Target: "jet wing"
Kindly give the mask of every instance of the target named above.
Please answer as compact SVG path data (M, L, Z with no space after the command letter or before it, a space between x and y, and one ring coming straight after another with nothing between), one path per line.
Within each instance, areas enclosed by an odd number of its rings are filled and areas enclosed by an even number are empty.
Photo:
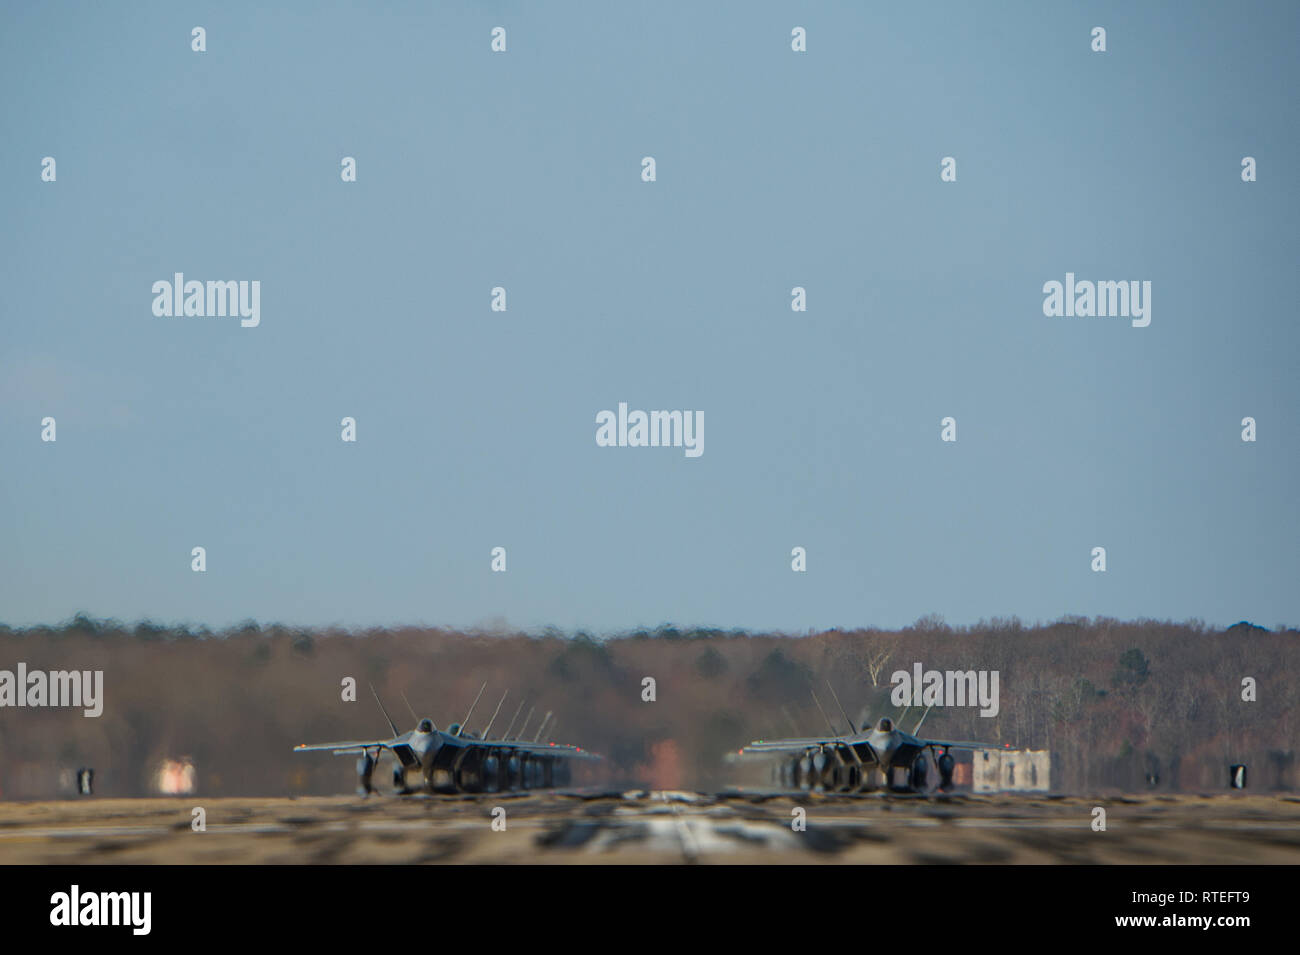
M754 753L794 753L819 748L825 745L837 744L842 745L850 745L850 737L832 737L803 738L780 740L757 740L742 748L739 752L743 754Z
M1005 748L1000 744L995 744L971 741L952 741L925 739L918 739L917 743L924 747L932 747L977 750L981 749L998 750Z
M533 754L556 755L566 758L581 759L603 759L599 755L585 750L580 747L568 744L528 744L526 748L522 750Z
M361 754L370 749L379 748L391 749L399 743L398 739L391 739L387 740L357 741L348 741L313 744L300 744L294 747L294 752L318 751L330 750L336 755Z
M567 758L600 759L600 756L573 745L524 741L494 740L472 740L467 742L467 748L478 747L490 749L504 749L528 754L558 756Z

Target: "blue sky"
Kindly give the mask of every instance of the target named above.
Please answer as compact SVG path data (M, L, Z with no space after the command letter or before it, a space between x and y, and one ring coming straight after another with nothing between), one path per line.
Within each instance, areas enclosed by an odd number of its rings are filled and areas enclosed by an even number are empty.
M0 35L0 276L0 621L57 622L75 613L223 625L246 618L304 624L509 624L609 631L665 623L784 629L903 625L933 612L958 625L997 615L1044 621L1069 614L1300 624L1295 283L1298 256L1296 4L732 4L289 4L81 4L6 5ZM178 272L194 280L260 280L262 322L153 316L151 285ZM1043 316L1043 284L1069 272L1085 280L1150 280L1153 322ZM618 406L703 411L706 450L596 447L595 414ZM508 572L490 572L492 547L507 547ZM340 441L341 417L357 418L358 442ZM190 571L191 547L207 548L207 573ZM941 157L957 158L957 182L940 182ZM341 157L356 157L358 182L340 181ZM1241 182L1241 157L1257 158L1258 182ZM957 419L958 442L939 441L941 418ZM492 27L506 27L508 52L490 52ZM1107 53L1091 52L1091 27L1107 28ZM792 27L807 28L808 52L790 51ZM793 546L807 547L808 572L791 572ZM507 288L508 311L489 310L492 287ZM657 182L641 182L641 157L656 157ZM1107 572L1091 572L1092 547L1107 547ZM39 440L44 416L57 418L57 443ZM793 286L807 288L808 311L790 311ZM1242 417L1258 420L1258 441L1240 441ZM42 157L56 157L57 182L41 182ZM195 25L207 29L207 53L189 49Z

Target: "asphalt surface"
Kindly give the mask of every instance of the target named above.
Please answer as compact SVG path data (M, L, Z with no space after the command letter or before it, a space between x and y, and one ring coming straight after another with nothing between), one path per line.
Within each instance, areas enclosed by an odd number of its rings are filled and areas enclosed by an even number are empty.
M516 795L371 797L73 799L47 802L0 802L0 864L137 863L404 863L759 863L1300 864L1300 797L1285 795L1050 796L1038 794L845 796L751 792L713 794L633 791L625 793L557 792ZM1093 830L1095 806L1106 809L1106 831ZM206 832L193 829L195 806L204 809Z

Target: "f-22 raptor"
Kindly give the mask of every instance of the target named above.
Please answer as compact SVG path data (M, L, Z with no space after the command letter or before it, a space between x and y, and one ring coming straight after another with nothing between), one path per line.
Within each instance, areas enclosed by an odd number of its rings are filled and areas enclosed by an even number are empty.
M505 698L504 694L481 737L465 729L486 684L484 684L464 720L440 731L429 717L418 719L415 729L401 734L372 686L372 692L393 734L392 738L297 745L293 752L330 751L336 755L356 755L360 791L367 796L373 792L372 775L382 751L391 751L395 760L393 775L395 790L403 794L413 791L408 784L409 773L418 771L424 788L431 792L462 793L507 791L549 788L566 785L571 781L571 763L576 760L597 760L601 758L577 746L539 741L551 717L549 711L531 740L508 737L523 706L522 701L502 739L490 740L486 738ZM533 714L531 709L520 732L521 738Z
M873 729L858 729L843 708L828 681L828 686L850 730L847 734L838 732L813 692L813 698L832 732L827 736L754 741L737 751L739 756L764 755L782 757L775 767L775 782L783 787L822 792L858 793L869 788L873 770L880 770L887 789L908 792L926 792L928 771L927 750L935 761L940 775L939 788L945 790L952 788L955 760L949 751L953 749L985 750L1002 748L994 744L968 741L949 741L917 737L924 715L911 734L899 729L889 717L881 718ZM896 783L895 776L900 769L903 775L902 783Z

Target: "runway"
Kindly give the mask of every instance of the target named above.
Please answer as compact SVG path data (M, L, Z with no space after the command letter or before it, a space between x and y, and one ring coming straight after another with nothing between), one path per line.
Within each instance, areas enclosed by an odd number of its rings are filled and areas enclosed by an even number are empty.
M1300 797L1285 795L1048 796L1044 795L797 795L740 791L717 794L636 791L628 792L558 792L478 796L96 799L0 803L0 864L155 863L362 864L366 863L571 864L703 863L970 864L1300 864ZM1106 809L1106 831L1093 829L1094 807ZM203 808L206 831L193 830L195 806Z

